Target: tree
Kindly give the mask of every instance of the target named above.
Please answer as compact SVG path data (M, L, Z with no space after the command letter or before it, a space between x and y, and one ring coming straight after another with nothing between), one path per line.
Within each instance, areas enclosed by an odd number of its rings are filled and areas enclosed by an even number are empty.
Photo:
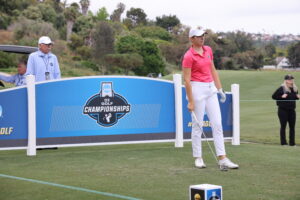
M144 38L148 38L159 39L169 41L172 39L171 34L162 28L157 26L141 26L134 29L134 31L138 33Z
M128 27L129 28L133 28L139 25L146 25L147 21L146 19L147 15L144 13L143 9L139 8L132 8L126 13L127 19L126 17L125 22Z
M97 11L96 16L95 16L97 20L102 21L107 20L107 19L109 15L107 12L106 8L104 7L101 8Z
M105 62L110 65L109 69L114 73L119 73L128 75L129 73L132 69L135 69L143 65L143 57L140 55L136 53L131 53L127 54L107 54L104 58Z
M37 6L30 6L25 10L24 9L23 14L26 18L34 20L42 20L42 14L40 10Z
M253 69L257 69L262 68L264 63L264 59L263 54L259 51L254 50L250 52L252 52L252 57L253 59L251 68Z
M159 74L159 73L164 74L165 70L165 65L161 56L158 48L154 42L150 41L145 41L142 47L141 48L141 55L142 55L144 60L144 64L142 67L138 68L137 68L133 71L138 75L146 75L150 73L154 73Z
M185 45L189 44L190 41L189 40L188 34L189 34L190 27L188 27L180 24L175 27L173 27L172 36L173 40L177 43L181 44L185 44Z
M51 4L52 2L53 7L57 13L62 13L64 9L65 5L64 7L64 3L61 3L61 0L53 0L55 1L51 0Z
M96 25L96 26L94 31L92 35L93 43L92 42L93 55L96 60L102 59L106 54L110 54L114 52L114 34L113 30L108 22L102 21Z
M73 26L76 20L76 19L79 15L79 10L78 12L79 7L78 4L74 3L72 4L71 5L71 6L66 8L64 13L65 15L65 16L67 23L67 32L66 37L68 42L70 40L70 36L72 33Z
M0 12L5 13L11 16L13 16L16 10L21 11L25 10L29 5L36 5L37 3L37 1L35 0L0 0Z
M16 59L17 61L16 57L17 56L13 54L0 51L0 69L2 68L15 67L17 64Z
M176 65L180 70L181 68L181 64L184 54L188 49L190 47L186 44L176 43L175 44L173 43L167 42L169 43L163 43L159 45L160 50L163 56L166 60L168 62Z
M140 51L140 49L144 42L142 38L134 35L125 35L127 36L120 37L116 43L115 48L116 46L116 51L119 53L139 53Z
M258 51L252 50L254 51L247 51L239 53L236 53L233 58L234 58L235 62L236 62L240 69L247 68L258 69L262 67L263 65L263 55Z
M268 43L270 44L265 45L264 50L265 48L266 55L267 57L272 58L273 58L273 57L276 52L276 48L272 43Z
M85 45L84 44L84 38L74 33L73 32L70 38L70 42L67 43L68 47L70 48L72 52L76 54L75 58L76 57L79 61L79 58L86 59L90 59L91 55L91 48Z
M222 67L222 69L235 70L239 69L238 68L236 64L234 59L229 57L222 57L221 61Z
M82 13L85 17L86 16L90 5L90 0L80 0L81 10L82 8Z
M111 21L116 22L121 22L121 16L122 14L125 10L125 4L121 3L120 2L117 6L117 9L115 9L110 17Z
M12 21L10 16L4 13L0 12L0 29L6 29L9 25L11 22Z
M94 24L93 20L93 16L87 15L88 16L80 15L76 20L73 26L73 32L74 32L83 38L84 42L85 45L90 46L91 44L91 35L93 28Z
M289 61L294 68L299 68L300 66L300 42L298 42L292 45L288 48L288 57Z
M92 47L91 45L92 58L97 62L98 62L99 69L103 75L108 73L108 68L103 61L103 59L105 55L114 53L114 38L115 40L114 32L112 28L108 22L104 21L99 21L96 25L92 33Z
M176 15L170 15L168 16L164 15L161 17L156 17L156 25L161 27L165 29L170 32L172 31L174 27L180 24L180 20L178 19Z
M251 34L242 31L238 31L236 32L228 32L225 37L227 40L231 41L234 46L233 48L234 48L236 52L242 52L250 50L253 50L254 48L253 44L254 44ZM235 53L234 51L233 53Z
M55 9L49 4L48 4L43 3L38 5L38 9L39 9L42 15L42 20L46 22L52 22L50 23L54 24L56 23L57 15Z
M79 47L83 46L84 44L83 38L80 36L74 33L70 36L70 40L67 44L70 49L74 51L75 50Z
M45 22L39 22L25 18L20 17L15 23L10 26L10 31L11 29L14 33L14 37L16 41L17 40L19 45L22 45L37 46L37 41L40 36L44 35L48 35L52 40L56 40L57 39L59 35L57 31L53 26L53 24Z
M81 58L85 60L89 60L91 57L91 52L92 54L91 49L91 48L85 45L84 45L82 46L81 46L76 49L76 53L79 55L80 55Z
M276 48L274 44L273 43L269 43L265 45L263 49L264 51L265 58L264 59L264 64L269 65L275 65L276 63L275 58L276 52Z
M123 35L128 32L128 31L124 25L122 23L118 22L114 22L110 23L110 24L113 29L116 36Z
M66 23L66 21L65 17L63 13L59 13L56 17L54 25L57 29L60 29L64 27Z
M221 45L217 34L215 34L212 30L208 29L206 30L205 30L208 34L205 35L205 45L207 45L211 47L214 51L218 49L219 45Z
M138 75L146 75L150 73L161 73L163 74L165 69L165 65L162 58L160 54L159 48L157 46L153 41L149 40L145 40L142 38L138 36L132 35L128 35L120 38L119 39L116 43L116 49L118 53L137 53L143 57L144 64L141 66L132 70Z

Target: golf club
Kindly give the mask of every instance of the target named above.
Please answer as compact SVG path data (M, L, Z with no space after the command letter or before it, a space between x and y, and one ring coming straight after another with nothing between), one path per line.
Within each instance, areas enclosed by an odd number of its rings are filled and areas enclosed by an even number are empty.
M204 136L209 147L211 152L217 163L218 166L219 164L217 157L210 144L207 137L206 136L206 135L202 129L202 127L196 116L197 115L193 112L195 111L192 111L192 115L194 119L194 120L199 127L202 131L202 133ZM221 165L219 166L221 171L228 171L228 167L223 165Z

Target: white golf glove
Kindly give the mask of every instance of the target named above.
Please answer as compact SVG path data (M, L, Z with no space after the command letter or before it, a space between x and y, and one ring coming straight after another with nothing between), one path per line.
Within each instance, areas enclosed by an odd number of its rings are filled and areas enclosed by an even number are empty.
M222 88L221 88L219 89L218 90L219 95L220 93L221 99L220 97L220 102L223 103L226 101L226 95Z

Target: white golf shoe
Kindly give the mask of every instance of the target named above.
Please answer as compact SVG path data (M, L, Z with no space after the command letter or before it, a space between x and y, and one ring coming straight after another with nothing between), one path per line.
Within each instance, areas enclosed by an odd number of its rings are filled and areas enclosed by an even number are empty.
M196 158L195 161L195 167L200 168L206 168L206 166L202 158Z
M223 159L218 161L218 165L226 168L233 169L238 169L239 167L240 166L236 164L231 161L227 158L225 158Z

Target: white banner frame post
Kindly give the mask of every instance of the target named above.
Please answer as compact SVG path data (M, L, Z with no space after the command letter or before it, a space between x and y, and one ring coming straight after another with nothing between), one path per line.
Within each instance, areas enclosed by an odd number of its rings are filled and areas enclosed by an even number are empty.
M176 128L175 139L175 147L182 147L184 146L183 133L183 120L182 101L182 81L181 74L173 74L174 87L175 97L175 124Z
M231 85L232 99L233 119L233 132L232 141L232 145L240 145L240 99L239 84L233 84Z
M36 156L36 109L35 90L35 76L33 75L30 75L26 76L27 91L28 101L28 141L27 152L27 156Z

